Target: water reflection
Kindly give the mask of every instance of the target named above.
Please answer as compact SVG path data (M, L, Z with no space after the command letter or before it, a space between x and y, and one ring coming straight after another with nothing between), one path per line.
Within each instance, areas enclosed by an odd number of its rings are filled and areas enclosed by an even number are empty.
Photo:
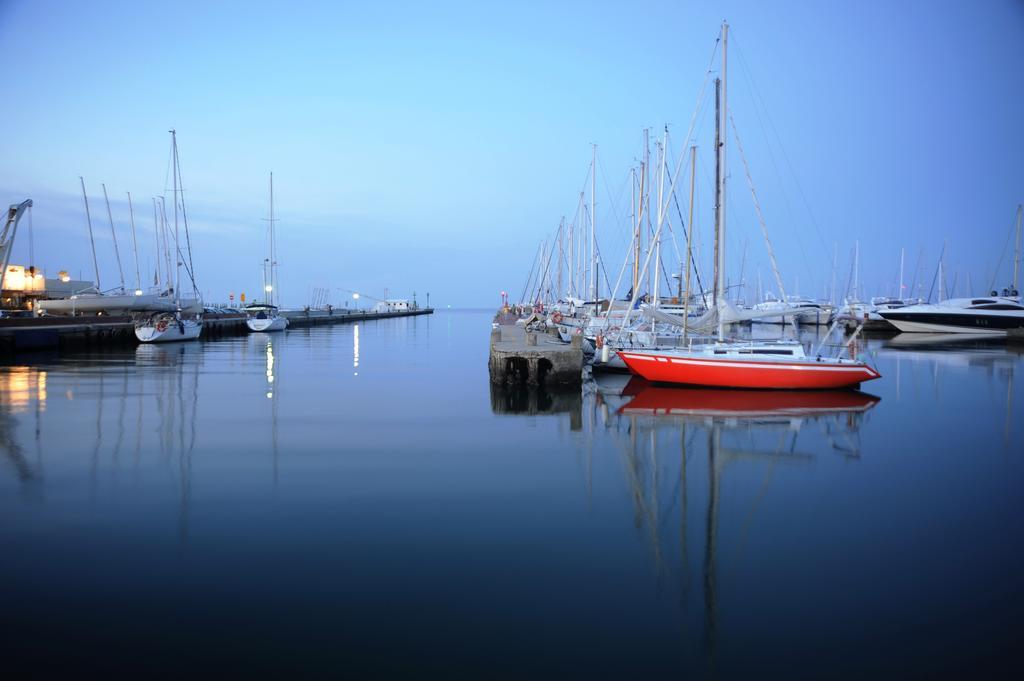
M758 510L771 494L770 489L777 466L811 465L822 452L832 452L847 460L861 455L860 431L881 398L861 392L845 391L778 392L665 387L649 383L637 377L603 375L592 384L587 406L617 444L632 507L633 525L645 535L660 589L676 590L684 621L701 630L699 636L689 631L684 642L689 654L712 674L716 668L722 614L720 604L722 545L726 541L729 574L737 570L743 550L759 523ZM723 483L732 475L731 496L723 494ZM699 565L692 564L692 556L704 556ZM694 508L694 500L703 500L702 508ZM730 518L723 534L722 517Z
M270 446L272 458L273 481L276 487L279 479L278 412L279 392L278 387L275 383L275 365L279 360L275 359L273 337L269 334L261 334L252 334L248 337L258 346L264 344L266 361L266 398L270 399Z
M40 447L41 417L46 410L47 396L47 372L33 367L16 366L0 368L0 448L12 466L20 482L29 483L37 479L41 468L41 451ZM15 432L19 416L30 413L32 414L34 430L34 441L36 452L36 465L31 464Z
M541 386L530 386L523 384L510 385L490 383L490 398L492 412L496 414L531 415L568 413L570 417L571 429L575 431L582 429L582 408L583 400L579 388L558 389Z
M358 369L359 365L359 335L360 329L359 324L353 324L353 365L354 369ZM354 371L352 375L358 376L358 371Z

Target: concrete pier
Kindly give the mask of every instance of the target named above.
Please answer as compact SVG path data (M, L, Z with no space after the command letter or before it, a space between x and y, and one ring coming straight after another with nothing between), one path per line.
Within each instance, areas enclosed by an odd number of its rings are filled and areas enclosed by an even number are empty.
M543 386L562 386L579 385L582 381L582 374L584 359L581 336L574 336L571 344L561 343L556 335L526 331L523 327L515 324L515 319L508 316L497 315L495 319L496 328L492 329L490 344L489 369L491 382L497 384Z
M0 317L0 356L24 352L65 348L95 346L99 347L132 346L138 343L131 318L127 316L83 316ZM294 328L341 323L355 323L368 320L431 314L433 309L427 308L400 312L382 313L349 311L303 310L282 312L289 320L289 327ZM201 338L207 339L249 334L245 314L238 313L208 314L203 315L203 329Z
M345 309L283 310L279 313L289 320L289 328L298 328L323 325L327 324L354 323L371 320L424 315L433 313L433 308L420 308L405 311L385 312L363 311Z

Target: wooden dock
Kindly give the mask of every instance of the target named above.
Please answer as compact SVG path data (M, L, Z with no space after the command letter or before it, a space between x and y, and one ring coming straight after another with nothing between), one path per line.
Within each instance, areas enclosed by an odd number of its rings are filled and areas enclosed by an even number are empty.
M551 333L527 332L522 326L516 325L514 316L498 314L495 318L490 341L489 370L491 383L512 385L521 384L537 386L565 386L581 384L584 361L581 336L575 335L571 343L564 343Z

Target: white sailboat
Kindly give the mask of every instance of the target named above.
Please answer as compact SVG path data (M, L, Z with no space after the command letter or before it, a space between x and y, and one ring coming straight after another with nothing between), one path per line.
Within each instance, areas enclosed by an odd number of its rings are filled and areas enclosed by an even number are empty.
M172 129L172 166L174 213L174 242L176 267L174 276L173 297L176 308L172 311L158 311L145 315L138 315L135 320L135 334L139 341L146 343L180 341L197 339L201 333L203 324L202 317L203 309L195 283L187 221L183 197L178 197L181 186L176 131ZM180 296L181 270L182 265L186 265L188 276L192 283L195 299L183 302ZM180 200L182 219L186 237L186 253L182 252L180 245L178 216ZM187 253L187 264L182 261Z
M260 332L282 331L288 327L288 319L280 315L276 301L278 293L277 284L276 240L273 192L273 174L270 173L270 202L268 224L268 252L269 257L264 260L263 269L264 290L266 298L264 303L257 303L250 305L246 308L247 316L246 324L251 331Z

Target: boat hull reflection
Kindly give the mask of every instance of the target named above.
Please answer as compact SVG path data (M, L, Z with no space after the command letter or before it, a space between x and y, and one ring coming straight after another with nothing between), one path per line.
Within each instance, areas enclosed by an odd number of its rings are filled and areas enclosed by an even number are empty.
M664 387L636 377L625 388L622 394L633 398L618 410L620 414L712 417L750 419L777 417L812 416L836 413L867 412L880 401L879 397L858 391L840 390L779 392L771 391L704 388Z

